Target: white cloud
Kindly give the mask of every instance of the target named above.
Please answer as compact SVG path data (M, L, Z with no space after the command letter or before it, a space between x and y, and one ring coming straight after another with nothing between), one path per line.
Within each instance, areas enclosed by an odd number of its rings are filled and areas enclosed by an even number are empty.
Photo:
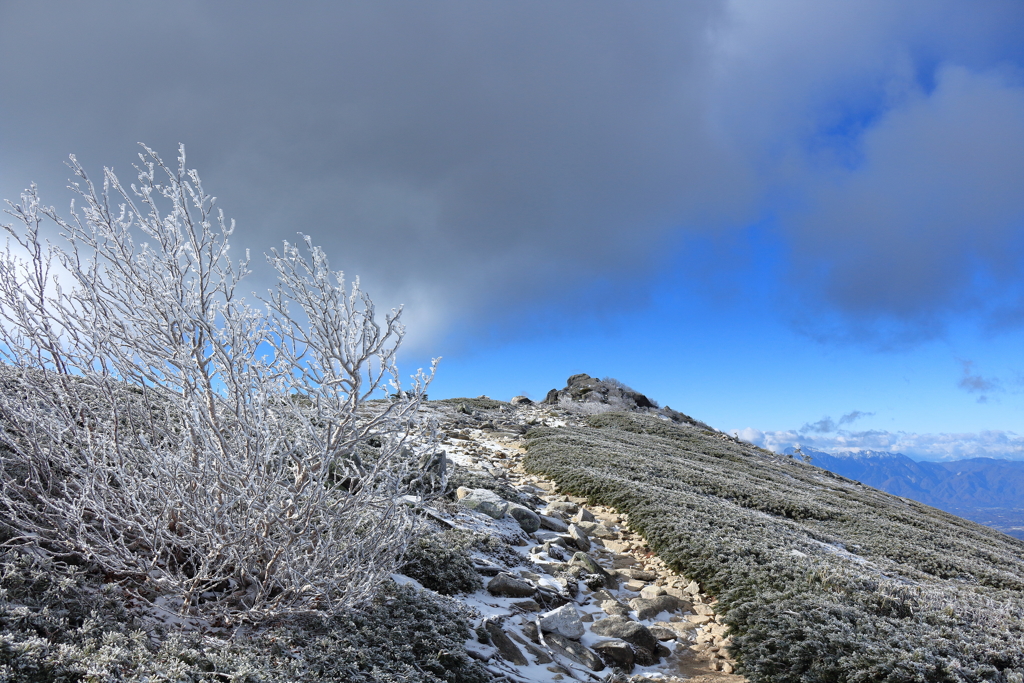
M870 430L859 432L841 430L832 434L809 434L793 430L783 431L765 431L749 428L729 431L742 440L776 452L781 452L790 447L807 447L825 452L873 450L901 453L915 459L924 460L954 460L977 457L985 457L1024 460L1024 436L1009 431L991 430L973 433L958 433L924 434Z

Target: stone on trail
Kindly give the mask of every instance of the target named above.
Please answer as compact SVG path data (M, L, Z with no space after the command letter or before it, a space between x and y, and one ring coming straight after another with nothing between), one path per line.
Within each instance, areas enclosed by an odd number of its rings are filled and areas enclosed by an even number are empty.
M484 628L502 658L518 666L527 666L529 662L518 647L505 633L497 622L491 618L484 621Z
M646 586L640 590L640 598L652 599L666 594L666 590L659 586Z
M581 643L570 640L556 633L552 633L545 636L545 641L550 649L563 656L587 667L593 671L600 671L604 669L605 665L599 656Z
M539 616L542 633L557 633L569 639L578 640L584 635L585 629L581 621L580 616L572 604L567 604Z
M632 647L625 641L618 639L610 639L598 643L593 646L593 650L602 658L606 665L623 669L626 673L630 673L634 667L634 653Z
M591 542L585 531L576 524L574 522L568 526L568 531L578 549L584 552L589 552L591 548Z
M576 552L569 563L573 566L577 566L581 567L591 574L598 574L604 576L608 575L608 572L598 565L596 561L584 552Z
M596 520L595 516L590 511L585 508L581 507L574 517L572 519L573 522L578 524L582 522L595 522Z
M533 533L540 529L541 525L540 517L536 513L522 505L509 504L507 511L519 524L523 531L529 534Z
M493 492L487 489L471 489L459 500L459 504L469 509L475 510L495 519L500 519L505 515L509 507L509 503Z
M639 620L646 620L654 617L663 612L672 612L679 609L681 601L677 598L667 595L661 595L652 599L642 598L635 598L629 601L630 606L637 612L637 616Z
M569 515L573 515L577 513L579 509L579 505L568 501L557 501L549 503L545 511L552 512L561 513Z
M591 630L594 634L610 638L618 638L653 653L657 650L658 641L648 628L641 624L623 617L610 616L594 623Z
M543 515L539 515L541 527L547 530L558 533L566 533L568 530L568 525L560 519L551 516Z
M486 588L491 594L504 597L531 597L536 593L536 589L534 585L527 581L519 579L507 573L501 573L496 576L488 583Z
M660 641L676 640L678 638L678 634L675 630L656 624L648 627L652 634Z
M658 578L658 574L653 571L630 568L623 571L632 579L645 582L650 582L654 581Z
M609 600L604 600L598 603L600 608L607 614L611 616L627 616L631 613L631 608L616 600L613 599Z
M512 606L526 612L540 612L542 608L536 600L532 599L527 599L525 600L517 601L512 603Z

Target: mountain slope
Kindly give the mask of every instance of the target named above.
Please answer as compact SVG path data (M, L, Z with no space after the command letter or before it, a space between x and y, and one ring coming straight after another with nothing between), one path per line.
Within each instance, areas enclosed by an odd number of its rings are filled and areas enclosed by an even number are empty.
M754 681L1021 681L1024 674L1024 542L919 503L903 500L818 468L741 443L697 425L675 423L651 415L606 413L590 416L585 427L540 428L528 433L527 468L555 479L563 489L628 513L631 525L643 533L654 550L675 569L699 581L725 605L744 674Z
M985 458L977 458L947 462L916 462L901 454L870 451L829 454L804 448L804 453L811 456L814 465L895 495L910 498L995 528L1019 538L1024 538L1024 462Z

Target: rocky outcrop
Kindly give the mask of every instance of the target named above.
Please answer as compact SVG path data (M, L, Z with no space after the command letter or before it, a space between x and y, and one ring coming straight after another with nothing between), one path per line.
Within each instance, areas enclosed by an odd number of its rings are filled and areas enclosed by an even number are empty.
M544 404L558 404L563 398L578 402L592 402L616 405L626 410L634 408L657 408L654 402L644 395L612 379L601 380L582 373L568 377L566 388L561 390L551 389L544 400Z

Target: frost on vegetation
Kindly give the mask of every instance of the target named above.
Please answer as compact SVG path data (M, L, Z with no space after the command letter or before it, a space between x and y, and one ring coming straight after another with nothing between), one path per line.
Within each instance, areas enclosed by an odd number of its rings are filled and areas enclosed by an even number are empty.
M102 188L96 188L73 156L69 165L78 181L69 219L42 204L34 186L10 207L9 244L0 259L0 423L0 532L6 545L93 565L140 599L171 601L181 612L228 623L299 613L337 614L368 600L397 566L414 528L410 509L397 501L409 488L444 489L417 470L430 459L433 431L415 416L433 372L416 374L411 387L401 388L394 358L404 333L398 309L378 319L370 297L329 267L325 254L306 237L301 245L286 244L266 257L279 278L275 289L250 304L239 289L250 259L230 260L228 241L233 229L180 152L177 166L167 166L154 151L144 147L136 183L125 188L111 170L104 169ZM43 238L45 224L54 224L61 237L55 244Z
M904 501L801 462L771 454L688 423L669 423L653 415L608 412L588 417L584 426L533 430L528 436L527 469L554 478L562 490L618 509L671 567L698 582L719 599L716 609L731 628L732 650L748 679L754 682L857 681L990 681L1008 683L1020 680L1024 669L1024 542L915 502Z
M125 608L125 594L115 585L101 583L102 577L50 558L9 551L0 557L0 680L25 682L64 681L122 681L129 683L172 681L268 683L280 681L355 683L485 683L491 676L465 654L463 644L472 635L463 609L452 600L385 582L372 601L339 616L267 626L232 639L205 637L199 633L174 631L161 635L145 629Z
M422 585L441 594L451 595L459 593L468 593L482 588L483 584L472 562L470 550L477 541L471 532L458 529L449 529L420 535L410 543L401 572L415 579Z

